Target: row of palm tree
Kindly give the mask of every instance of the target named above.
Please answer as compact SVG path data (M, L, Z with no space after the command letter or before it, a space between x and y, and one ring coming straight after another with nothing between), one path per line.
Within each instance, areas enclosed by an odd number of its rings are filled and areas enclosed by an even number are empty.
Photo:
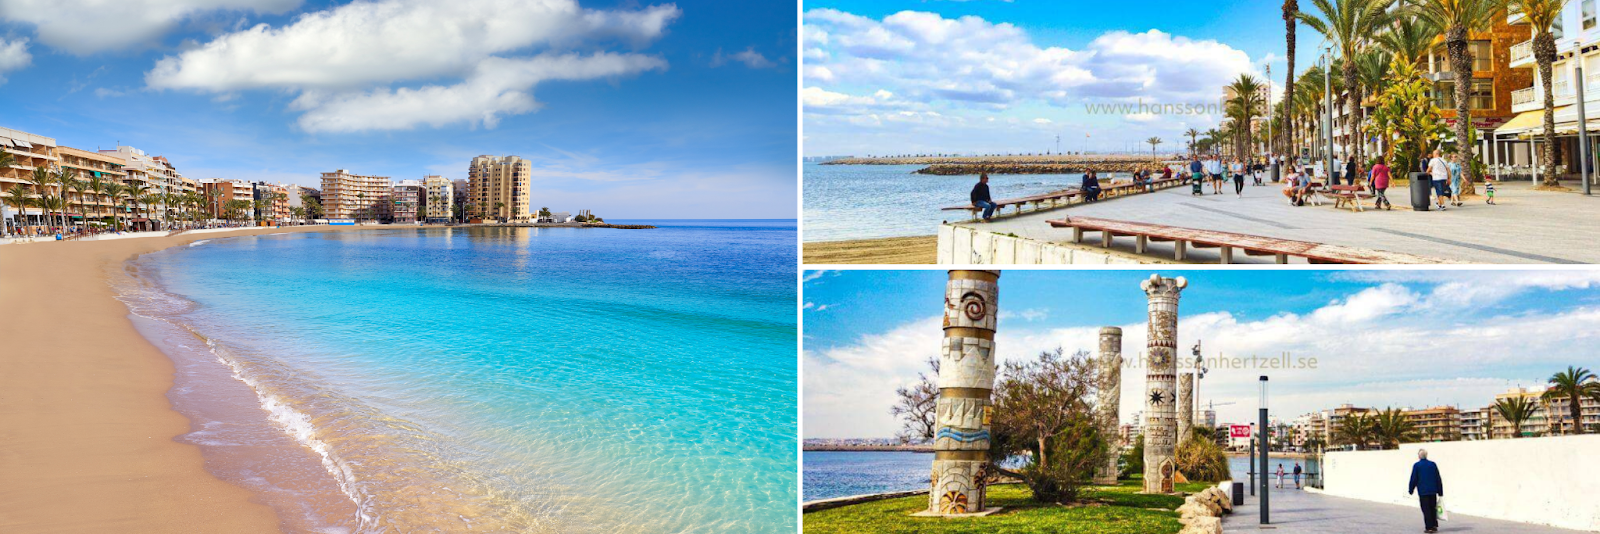
M1283 6L1289 67L1285 82L1285 96L1275 117L1279 137L1269 142L1295 148L1299 139L1320 135L1312 128L1326 112L1324 101L1328 88L1336 95L1343 94L1350 114L1341 127L1347 139L1362 140L1372 135L1364 127L1368 118L1361 104L1367 96L1381 93L1395 78L1385 74L1402 62L1414 66L1430 54L1436 41L1441 41L1452 73L1472 73L1474 58L1469 43L1470 33L1486 31L1509 11L1521 13L1534 32L1533 50L1544 92L1545 183L1555 184L1554 100L1551 88L1551 70L1557 54L1552 30L1568 0L1311 0L1317 12L1302 11L1297 0L1286 0ZM1295 69L1296 23L1302 23L1327 39L1340 55L1326 71L1319 65L1297 73ZM1465 162L1473 159L1470 82L1458 76L1454 91L1456 154ZM1463 193L1471 194L1478 178L1475 165L1463 165ZM1365 142L1350 142L1346 156L1365 161Z
M1546 389L1539 397L1517 395L1499 398L1490 408L1491 415L1507 422L1511 427L1513 438L1525 437L1524 428L1541 410L1545 411L1551 434L1566 432L1566 422L1572 422L1570 434L1585 434L1586 430L1582 422L1582 402L1587 399L1600 404L1600 378L1585 367L1570 367L1551 376ZM1426 435L1399 409L1387 408L1375 413L1356 413L1342 419L1333 430L1333 443L1361 448L1395 449L1400 444L1426 439L1450 439L1457 436ZM1556 401L1564 401L1568 409L1568 414L1555 414L1551 408Z

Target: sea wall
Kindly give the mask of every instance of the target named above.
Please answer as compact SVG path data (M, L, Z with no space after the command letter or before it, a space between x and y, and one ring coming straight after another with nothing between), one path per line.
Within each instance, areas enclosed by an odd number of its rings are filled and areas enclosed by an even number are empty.
M1099 249L1080 248L1071 244L1042 241L995 233L958 225L942 224L938 231L936 263L950 265L999 265L1126 264L1152 263L1116 252Z
M1417 506L1417 498L1407 494L1411 465L1416 461L1418 448L1427 449L1429 458L1438 464L1444 485L1445 503L1450 513L1600 532L1600 464L1600 435L1586 435L1475 441L1465 441L1402 445L1398 450L1337 452L1325 455L1325 494L1399 505Z

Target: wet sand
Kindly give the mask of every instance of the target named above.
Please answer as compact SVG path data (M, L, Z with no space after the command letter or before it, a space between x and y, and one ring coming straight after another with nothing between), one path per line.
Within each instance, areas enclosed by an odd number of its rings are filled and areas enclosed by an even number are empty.
M822 242L808 242L803 244L803 260L806 265L849 264L934 264L937 256L937 236L926 236Z
M350 231L364 228L323 226L243 229L237 231L104 241L54 242L0 246L0 532L245 533L280 531L280 520L270 507L253 501L250 491L215 478L206 471L199 448L173 439L190 431L190 420L175 411L166 395L173 383L175 365L137 331L107 280L121 274L124 262L137 255L199 240L241 235L310 231Z

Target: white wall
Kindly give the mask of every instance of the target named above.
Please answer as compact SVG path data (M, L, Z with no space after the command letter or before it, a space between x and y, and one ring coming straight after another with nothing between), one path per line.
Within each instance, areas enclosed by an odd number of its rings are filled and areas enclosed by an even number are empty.
M1327 453L1324 465L1326 494L1379 502L1417 506L1417 498L1406 494L1412 464L1416 461L1418 448L1427 449L1430 459L1438 464L1443 482L1446 506L1452 512L1473 516L1600 532L1600 435L1572 436L1453 442L1402 445L1399 450L1339 452Z

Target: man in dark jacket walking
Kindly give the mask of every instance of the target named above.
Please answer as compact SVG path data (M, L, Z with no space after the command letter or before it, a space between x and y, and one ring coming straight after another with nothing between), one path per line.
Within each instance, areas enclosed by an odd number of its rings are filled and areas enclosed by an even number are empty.
M1442 480L1437 465L1427 459L1427 450L1418 450L1419 460L1414 464L1410 479L1408 494L1415 493L1419 495L1425 523L1425 532L1434 533L1438 531L1437 508L1437 498L1443 495Z
M989 222L992 218L993 213L997 207L992 201L987 183L989 178L986 173L980 173L979 182L974 186L970 194L970 199L973 206L983 209L982 218L985 222Z

